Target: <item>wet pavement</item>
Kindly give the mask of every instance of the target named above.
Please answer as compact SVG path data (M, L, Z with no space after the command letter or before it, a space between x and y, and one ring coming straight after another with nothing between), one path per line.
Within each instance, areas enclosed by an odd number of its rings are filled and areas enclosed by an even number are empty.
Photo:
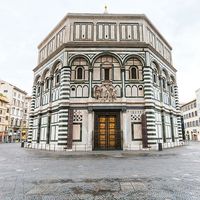
M76 152L52 152L32 149L20 148L20 144L0 144L0 200L69 200L76 200L80 199L95 200L106 199L153 200L157 199L162 200L170 200L189 199L200 200L200 142L192 142L188 145L165 150L161 152L155 151L120 151Z

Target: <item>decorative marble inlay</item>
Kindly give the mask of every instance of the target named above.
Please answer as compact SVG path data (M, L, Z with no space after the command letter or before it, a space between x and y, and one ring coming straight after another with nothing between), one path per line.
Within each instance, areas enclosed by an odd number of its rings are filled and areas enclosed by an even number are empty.
M141 115L143 114L143 110L135 110L131 112L131 119L132 123L134 121L141 121Z
M73 121L74 122L82 122L83 118L83 116L82 111L78 110L74 110Z

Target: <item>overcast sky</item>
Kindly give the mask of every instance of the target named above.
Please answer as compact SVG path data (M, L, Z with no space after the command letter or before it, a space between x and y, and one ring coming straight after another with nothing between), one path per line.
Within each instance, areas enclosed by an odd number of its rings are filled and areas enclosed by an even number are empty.
M177 74L180 102L186 102L195 99L195 92L200 86L200 64L199 60L200 56L200 0L106 0L108 1L100 0L0 0L0 78L17 86L31 94L33 75L32 69L37 65L37 46L42 40L63 17L69 12L103 13L105 3L108 7L108 13L117 13L146 14L147 16L171 45L173 48L172 54L174 67L178 70Z

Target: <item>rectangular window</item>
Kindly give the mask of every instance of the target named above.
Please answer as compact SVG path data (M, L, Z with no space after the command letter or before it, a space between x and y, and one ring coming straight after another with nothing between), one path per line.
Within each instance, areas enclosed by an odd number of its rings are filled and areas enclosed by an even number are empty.
M104 69L105 76L105 80L109 80L109 69Z

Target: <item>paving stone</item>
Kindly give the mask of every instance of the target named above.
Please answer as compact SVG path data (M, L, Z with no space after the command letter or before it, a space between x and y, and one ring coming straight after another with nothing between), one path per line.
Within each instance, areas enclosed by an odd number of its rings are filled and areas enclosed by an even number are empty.
M128 191L133 190L133 186L132 186L131 182L120 182L121 190L124 191Z
M144 184L145 183L137 182L131 182L132 185L135 191L144 190L146 190L146 188Z
M200 158L200 143L191 143L190 148L186 146L165 150L161 152L125 152L121 151L109 152L88 152L79 154L72 152L49 152L37 150L24 149L16 144L10 144L0 145L0 159L3 158L3 160L0 164L0 200L81 200L79 199L93 200L101 199L124 200L199 200L200 194L200 180L199 176L200 170L198 161ZM6 156L1 152L8 152Z

